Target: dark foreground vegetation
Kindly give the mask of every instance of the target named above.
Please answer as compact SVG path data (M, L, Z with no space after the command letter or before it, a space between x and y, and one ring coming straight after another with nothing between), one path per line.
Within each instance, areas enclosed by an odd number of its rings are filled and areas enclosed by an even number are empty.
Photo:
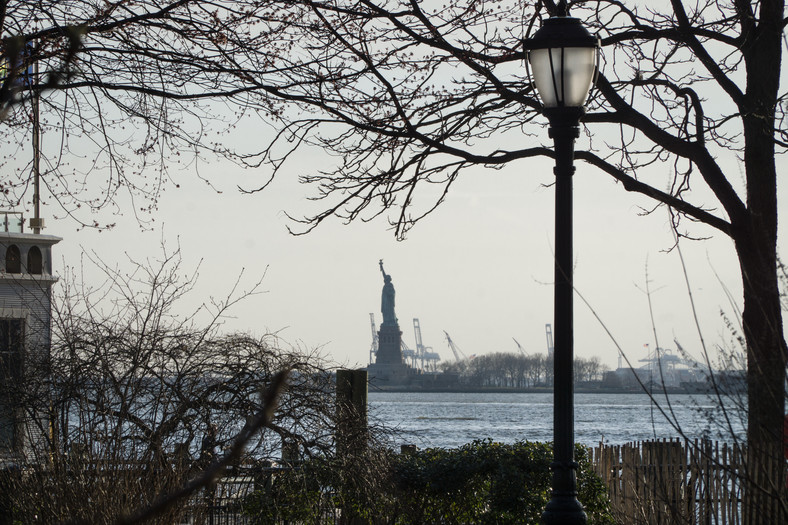
M386 450L363 449L348 457L329 455L273 465L265 462L232 468L215 484L199 490L146 523L176 523L188 520L198 523L266 524L297 523L305 525L343 523L409 525L429 523L456 524L536 524L549 498L552 452L550 444L524 442L501 444L487 440L474 442L455 449L429 449L398 454ZM95 515L92 506L105 503L113 485L124 489L123 506L144 504L155 495L139 484L154 472L148 468L114 469L107 473L83 463L81 470L73 470L68 474L81 488L83 496L73 493L69 502L62 501L73 518ZM42 470L30 475L18 471L12 475L7 471L0 477L3 488L25 493L26 510L13 505L5 510L29 523L70 522L68 514L52 513L54 509L46 505L36 507L35 499L42 503L49 499L45 489L52 484ZM579 498L584 505L591 524L614 524L605 486L594 472L587 448L577 447L576 452L579 462ZM171 477L180 469L174 465L159 471L163 483L176 481Z
M197 314L184 318L174 313L194 280L183 277L178 252L164 256L159 267L141 264L131 277L95 261L109 278L91 293L67 280L55 308L50 352L28 347L28 365L3 386L13 403L13 447L3 452L0 473L0 523L211 523L219 515L222 523L446 523L537 523L549 496L550 444L478 441L456 449L431 449L398 454L389 451L387 430L367 425L365 402L356 404L358 391L366 392L366 381L355 383L355 371L336 370L315 353L282 346L276 338L221 333L217 328L230 306L257 290L235 291L222 301L213 301L206 323ZM592 523L654 524L653 512L669 513L670 523L707 523L696 516L717 516L713 503L730 510L731 523L740 523L750 487L750 451L740 446L732 456L701 446L675 453L676 445L649 446L636 453L597 454L595 471L584 448L577 448L579 497ZM769 489L780 496L772 507L761 506L767 524L787 507L783 457L770 466ZM619 504L613 519L606 486ZM654 500L667 495L667 505Z
M525 443L504 445L482 440L455 450L434 449L394 455L387 430L367 424L365 402L356 403L367 391L366 375L337 370L315 353L285 346L274 337L222 333L218 328L229 308L256 291L258 282L200 306L192 316L177 315L195 280L183 269L179 252L163 252L160 262L137 263L131 276L120 272L96 258L87 260L107 275L107 280L87 291L78 275L67 275L54 309L50 349L28 348L28 365L3 386L16 408L11 419L14 446L0 451L0 523L200 523L222 514L222 523L330 523L361 519L361 523L536 523L548 498L552 452L548 444ZM587 462L585 449L579 449L581 498L594 523L608 523L605 489Z
M265 485L246 498L243 512L254 519L254 523L324 523L327 508L341 508L360 519L362 523L416 524L431 523L456 524L511 524L538 523L549 497L552 450L549 444L525 442L510 444L494 443L488 440L470 443L456 449L428 449L406 453L377 455L374 461L380 469L374 487L360 487L351 472L344 472L349 464L322 458L304 462L300 467L277 473L276 482ZM594 472L586 448L577 447L576 454L579 461L579 498L586 508L590 524L613 524L605 487ZM365 462L370 460L362 455L357 459Z

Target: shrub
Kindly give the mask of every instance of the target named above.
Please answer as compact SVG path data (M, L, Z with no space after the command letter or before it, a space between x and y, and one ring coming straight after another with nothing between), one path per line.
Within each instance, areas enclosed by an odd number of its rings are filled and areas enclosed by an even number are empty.
M396 489L396 523L475 523L479 524L538 523L542 512L550 496L552 446L546 443L518 442L511 444L495 443L489 440L478 440L456 449L429 449L409 455L398 456L394 464L393 479ZM613 524L605 489L601 481L592 471L586 449L578 445L575 454L580 465L578 476L579 498L586 510L590 524Z
M304 523L323 523L327 515L318 509L325 509L326 487L330 487L334 505L348 510L370 523L389 523L399 525L430 523L453 524L508 524L539 523L541 514L550 496L552 449L551 444L526 442L509 444L495 443L489 440L478 440L455 449L429 449L401 455L377 455L374 462L378 478L370 482L375 486L353 482L360 477L347 472L354 464L346 462L342 467L334 460L314 459L284 474L270 486L258 491L247 500L246 512L255 516L259 524L298 518ZM578 481L579 500L583 503L591 525L613 525L606 492L601 480L593 473L585 447L577 446L576 457L579 464ZM364 465L361 477L368 480L369 465Z

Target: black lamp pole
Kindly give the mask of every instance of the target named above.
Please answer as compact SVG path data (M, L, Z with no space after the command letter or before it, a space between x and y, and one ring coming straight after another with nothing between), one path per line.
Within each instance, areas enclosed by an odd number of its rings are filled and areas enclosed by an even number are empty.
M546 525L578 525L586 523L586 516L577 497L576 470L578 465L574 460L574 399L573 366L573 266L572 177L574 173L574 143L579 134L579 120L584 112L582 107L548 108L544 111L550 122L549 135L554 140L555 160L555 245L554 310L555 339L554 348L554 458L551 467L553 473L552 496L541 518Z
M550 122L549 135L554 140L555 168L555 264L554 319L555 331L554 358L554 460L551 465L553 474L551 499L543 512L542 520L545 525L586 525L587 518L577 497L577 464L574 459L573 314L573 282L572 177L574 173L574 144L579 135L579 122L585 111L584 105L594 78L599 39L588 32L577 19L568 16L566 2L562 1L557 5L558 15L545 20L543 26L525 43L535 85L544 106L544 113Z

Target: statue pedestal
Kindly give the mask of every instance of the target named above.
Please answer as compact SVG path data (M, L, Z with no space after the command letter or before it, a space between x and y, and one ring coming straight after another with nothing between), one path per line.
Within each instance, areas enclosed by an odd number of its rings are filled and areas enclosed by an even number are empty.
M416 375L416 371L403 363L395 364L380 364L376 363L368 366L367 371L370 384L377 388L384 388L388 386L404 386L410 384L412 377Z
M415 371L403 363L401 347L401 331L397 323L391 324L383 322L378 333L378 349L375 363L367 367L370 383L379 386L399 386L408 384Z
M401 348L401 336L402 332L399 328L398 324L389 324L383 323L378 332L378 349L375 364L382 365L397 365L403 363Z

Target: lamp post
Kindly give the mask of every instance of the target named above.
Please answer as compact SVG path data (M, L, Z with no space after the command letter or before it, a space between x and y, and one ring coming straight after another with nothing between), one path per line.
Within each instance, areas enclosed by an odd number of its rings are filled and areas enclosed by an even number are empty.
M559 16L550 17L526 44L533 81L544 106L544 113L550 122L549 135L554 141L555 163L555 275L554 316L555 337L554 350L554 459L550 467L553 473L551 498L542 516L545 525L564 525L585 524L587 520L581 504L577 499L576 464L574 460L573 307L572 190L574 143L579 134L579 122L585 111L584 106L594 78L600 39L587 32L578 19L567 16L566 2L559 4Z

